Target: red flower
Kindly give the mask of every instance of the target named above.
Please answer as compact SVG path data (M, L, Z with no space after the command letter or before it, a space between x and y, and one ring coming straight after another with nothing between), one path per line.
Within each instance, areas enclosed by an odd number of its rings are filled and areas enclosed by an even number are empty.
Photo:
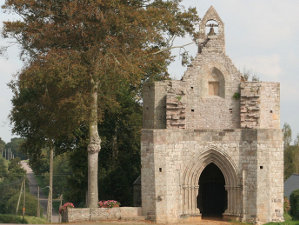
M60 214L64 212L68 207L73 208L75 208L73 204L74 203L68 202L66 203L62 206L60 206L59 211Z

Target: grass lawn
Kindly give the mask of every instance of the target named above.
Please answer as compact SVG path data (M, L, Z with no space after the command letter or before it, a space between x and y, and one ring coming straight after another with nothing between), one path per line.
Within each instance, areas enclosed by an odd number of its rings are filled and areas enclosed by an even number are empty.
M292 220L292 217L290 215L286 214L284 214L285 222L273 222L265 224L266 225L299 225L299 220Z
M265 224L266 225L299 225L299 221L294 221L290 220L292 221L278 222L273 222Z

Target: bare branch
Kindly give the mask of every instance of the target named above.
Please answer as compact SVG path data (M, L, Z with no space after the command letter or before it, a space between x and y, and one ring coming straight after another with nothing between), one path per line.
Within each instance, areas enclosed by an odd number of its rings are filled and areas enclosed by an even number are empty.
M177 46L172 46L165 48L162 49L156 52L152 53L154 55L159 54L159 53L173 49L180 48L180 49L185 47L194 43L195 42L191 42L183 45Z

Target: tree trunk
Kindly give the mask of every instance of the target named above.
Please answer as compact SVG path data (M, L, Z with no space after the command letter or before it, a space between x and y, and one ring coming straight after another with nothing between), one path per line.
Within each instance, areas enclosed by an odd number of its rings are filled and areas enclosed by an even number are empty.
M97 208L98 198L98 154L101 148L101 141L98 132L98 82L95 82L93 78L91 78L92 89L91 92L91 103L90 101L91 107L90 111L89 130L89 134L88 157L88 208Z

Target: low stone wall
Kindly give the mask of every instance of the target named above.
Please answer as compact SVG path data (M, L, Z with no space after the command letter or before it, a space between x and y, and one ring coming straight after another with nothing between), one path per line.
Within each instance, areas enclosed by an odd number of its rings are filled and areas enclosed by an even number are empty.
M67 208L67 209L62 215L62 222L68 222L89 221L107 220L134 219L141 219L141 207L117 207L115 208Z

